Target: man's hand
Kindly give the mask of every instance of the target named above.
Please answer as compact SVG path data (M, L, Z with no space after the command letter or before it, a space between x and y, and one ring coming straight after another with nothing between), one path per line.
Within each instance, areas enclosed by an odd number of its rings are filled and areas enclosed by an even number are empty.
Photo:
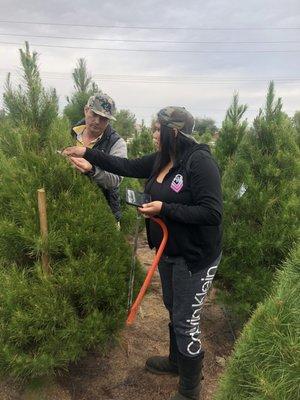
M157 215L160 213L162 206L163 203L160 201L154 201L149 203L143 204L143 207L138 208L138 209L143 215L148 216L152 216Z
M65 147L67 148L63 149L62 154L67 155L65 156L78 157L83 157L86 151L86 147L72 146L74 147Z
M86 160L82 158L74 157L69 157L69 158L71 162L80 172L85 173L89 172L93 169L92 164L91 164Z

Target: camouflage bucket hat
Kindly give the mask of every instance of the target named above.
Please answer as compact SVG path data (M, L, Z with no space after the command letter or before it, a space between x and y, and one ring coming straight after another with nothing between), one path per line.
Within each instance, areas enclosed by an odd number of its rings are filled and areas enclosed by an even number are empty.
M107 94L97 93L89 98L88 103L87 101L87 106L90 107L93 112L97 114L107 118L111 120L116 120L114 116L112 115L114 114L116 110L115 103Z
M158 120L161 124L169 127L177 129L180 133L189 138L195 140L192 136L194 125L194 118L191 113L186 110L185 107L170 106L162 109L157 113Z

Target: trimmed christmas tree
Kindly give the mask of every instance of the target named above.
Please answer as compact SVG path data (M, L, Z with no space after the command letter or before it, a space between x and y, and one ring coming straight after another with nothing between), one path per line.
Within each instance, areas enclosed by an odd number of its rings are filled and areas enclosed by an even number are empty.
M54 374L59 369L66 369L70 361L78 360L88 349L97 347L100 351L115 337L125 321L131 252L122 233L117 230L114 218L102 194L96 185L92 185L87 178L74 170L69 162L55 151L68 145L70 140L69 129L65 120L53 118L46 134L32 128L31 119L24 116L25 123L17 125L6 120L1 124L0 149L0 342L0 373L19 379ZM49 235L47 240L41 240L37 204L37 192L38 188L45 188L47 196L47 207ZM41 266L41 254L46 251L50 256L51 276L44 276ZM141 274L138 269L136 282L139 287ZM11 112L7 118L14 118ZM44 142L41 147L41 134Z
M246 400L250 399L257 400L294 400L299 398L300 378L299 370L300 348L299 322L300 318L300 246L298 246L281 268L276 275L271 294L256 310L250 320L244 328L233 353L220 384L215 400Z
M293 124L282 110L281 99L275 101L274 86L271 82L269 89L265 109L260 111L250 132L245 134L234 158L225 171L223 178L225 212L224 221L224 246L223 257L218 276L226 302L243 318L247 318L258 302L262 300L268 292L275 268L285 259L297 236L298 228L298 220L299 198L297 192L299 188L299 150L295 142L295 136Z

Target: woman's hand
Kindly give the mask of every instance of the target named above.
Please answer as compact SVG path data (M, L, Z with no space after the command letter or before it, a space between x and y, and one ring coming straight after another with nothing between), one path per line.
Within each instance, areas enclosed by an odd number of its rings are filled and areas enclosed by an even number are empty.
M80 172L85 173L89 172L92 170L93 166L88 161L83 158L75 157L69 157L69 158L71 162Z
M145 216L152 216L157 215L160 213L162 206L163 203L160 201L154 201L149 203L143 204L143 207L139 207L138 210Z
M83 157L86 151L86 147L72 146L74 147L65 147L67 148L63 149L62 154L67 156L74 157Z

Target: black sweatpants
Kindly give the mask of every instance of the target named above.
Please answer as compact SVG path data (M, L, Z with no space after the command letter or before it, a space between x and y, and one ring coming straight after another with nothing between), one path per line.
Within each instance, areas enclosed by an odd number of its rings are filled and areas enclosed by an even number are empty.
M194 274L191 274L183 257L174 257L162 256L158 266L161 279L164 305L169 312L171 322L174 328L178 350L184 355L190 357L198 356L201 353L205 353L202 348L200 322L201 311L208 291L212 284L213 279L221 259L221 254L213 263L206 268Z

